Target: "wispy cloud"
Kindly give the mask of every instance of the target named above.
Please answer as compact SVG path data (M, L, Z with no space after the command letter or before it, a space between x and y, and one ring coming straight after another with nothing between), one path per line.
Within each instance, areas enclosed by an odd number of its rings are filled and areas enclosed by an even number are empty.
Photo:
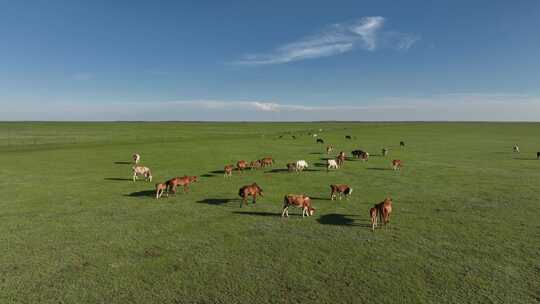
M369 103L362 102L337 105L333 104L308 105L259 100L189 100L149 102L71 103L52 102L43 107L43 102L27 103L0 103L3 110L0 114L0 120L86 120L90 121L99 120L153 121L168 120L191 121L315 121L319 120L354 121L495 121L540 121L540 96L503 93L451 93L419 97L389 97L376 99Z
M401 50L408 50L415 42L419 40L419 36L411 34L403 33L392 31L384 31L385 18L380 16L372 16L370 17L364 17L354 22L333 24L322 31L314 35L306 37L298 41L283 45L268 53L254 54L244 55L242 59L234 62L232 64L243 65L257 65L280 64L301 60L332 56L348 52L357 49L363 49L369 51L375 51L380 45Z

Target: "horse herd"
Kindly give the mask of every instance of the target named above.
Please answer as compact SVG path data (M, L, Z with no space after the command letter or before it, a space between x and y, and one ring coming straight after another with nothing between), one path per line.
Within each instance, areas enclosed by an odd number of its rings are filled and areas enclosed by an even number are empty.
M182 187L184 193L189 192L189 185L198 181L198 176L186 176L172 178L164 182L155 184L155 198L158 199L163 196L176 195L178 187ZM302 209L302 217L314 215L315 210L312 206L310 197L303 194L286 194L283 200L282 217L288 217L288 213L290 206ZM275 162L272 157L266 157L259 160L248 162L244 160L237 161L236 165L230 164L224 166L224 178L231 178L234 170L242 174L246 169L253 170L273 166ZM371 220L371 227L372 232L378 224L385 225L389 222L389 218L392 211L392 201L389 196L380 203L374 205L369 212ZM263 189L256 183L243 186L238 190L238 194L241 198L241 202L240 207L247 205L247 201L250 196L252 197L252 203L255 204L258 197L263 197ZM141 156L138 154L132 154L133 166L133 181L135 181L140 177L144 177L144 179L151 182L152 178L151 170L147 167L140 165ZM330 199L333 200L337 198L348 197L352 194L353 190L348 184L332 184L330 186L331 192ZM333 159L327 159L326 168L328 172L331 169L338 169L343 165L346 158L346 153L342 151ZM298 161L285 164L288 172L301 172L310 166L305 160L298 160ZM369 153L361 150L355 150L351 152L352 157L366 161L369 159ZM393 159L392 164L392 170L400 170L402 166L402 161L398 159ZM328 155L333 151L333 147L330 145L325 148ZM388 148L382 148L382 156L388 156ZM405 144L402 140L399 147L404 148ZM317 138L317 143L324 142L321 138ZM350 139L351 137L347 135L346 138Z

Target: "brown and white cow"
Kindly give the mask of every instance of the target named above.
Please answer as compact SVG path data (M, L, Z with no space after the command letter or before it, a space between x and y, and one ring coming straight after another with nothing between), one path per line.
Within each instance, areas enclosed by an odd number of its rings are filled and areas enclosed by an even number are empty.
M347 198L352 194L353 190L349 185L345 184L332 184L331 186L330 184L331 192L331 200L334 200L337 196L341 201L343 194Z
M255 205L257 196L259 196L263 197L263 189L256 184L258 183L252 183L254 184L242 186L239 190L238 195L242 198L241 207L245 204L247 205L247 198L250 196L254 197L253 198L253 205L254 203Z
M388 154L388 150L385 146L383 149L382 147L382 156L387 156Z
M229 164L224 167L224 176L225 178L229 178L232 177L232 172L234 168L234 165Z
M243 160L239 160L236 165L237 170L241 172L242 173L248 166L247 162Z
M302 209L302 217L306 216L312 216L316 210L311 206L311 200L308 196L302 195L289 194L284 196L284 201L283 206L282 217L286 216L287 217L289 216L288 211L289 207L292 206Z
M157 183L159 184L155 184L156 190L156 199L158 199L162 196L165 191L168 198L168 190L167 192L168 187L167 183Z
M274 160L270 157L266 157L260 160L261 164L261 165L263 168L268 166L272 166L274 164Z
M385 225L390 222L389 221L390 215L392 211L392 201L390 197L387 197L383 202L379 203L374 206L377 210L377 211L381 225Z
M150 169L148 167L140 166L137 165L132 167L133 173L133 181L136 181L138 176L144 176L144 179L147 180L152 181L152 177Z
M394 171L396 170L400 170L403 165L402 166L402 161L400 160L393 160L392 163L392 167Z
M368 161L369 159L369 153L367 152L363 152L361 156L361 159L364 161Z
M140 161L141 158L139 154L136 153L132 155L132 159L134 164L137 165Z
M328 145L326 149L327 154L330 154L333 150L333 146L332 145Z

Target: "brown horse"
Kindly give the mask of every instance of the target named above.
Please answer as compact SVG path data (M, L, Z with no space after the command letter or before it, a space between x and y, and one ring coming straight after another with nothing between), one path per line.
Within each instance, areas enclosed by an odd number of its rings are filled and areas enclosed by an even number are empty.
M372 207L370 210L370 214L371 220L372 231L374 231L374 230L377 225L377 220L378 212L376 207Z
M387 197L384 201L374 206L377 210L378 216L379 214L379 219L381 223L381 225L385 225L389 222L389 218L392 211L392 201L390 197Z
M341 151L336 158L336 163L337 161L338 166L342 166L346 158L345 152Z
M296 163L289 163L286 165L289 173L290 172L296 171Z
M156 199L159 199L167 189L168 187L166 183L159 183L155 185L156 189ZM168 197L168 192L166 192L166 196Z
M189 188L189 185L198 181L198 177L196 176L185 176L181 177L176 177L167 181L166 183L168 187L168 192L172 193L172 194L176 195L177 187L179 186L183 186L183 191L184 193L188 192Z
M234 166L232 165L226 165L224 168L224 176L225 178L230 177L228 178L232 177L232 172L234 168Z
M274 164L274 160L270 157L265 157L267 158L264 158L260 160L261 164L261 165L263 168L267 166L272 166Z
M236 165L237 170L241 172L242 173L244 169L246 169L248 166L247 162L243 160L239 160Z
M245 203L247 206L247 198L250 196L254 197L253 198L253 204L257 203L256 202L256 199L258 195L262 197L263 197L263 189L260 187L255 183L252 183L254 184L242 186L239 190L238 195L242 198L242 202L240 206L241 208Z
M258 160L250 162L250 166L249 164L250 169L257 169L262 167L262 164L260 160Z
M401 160L393 160L392 162L392 166L393 170L400 170L403 165L402 164Z

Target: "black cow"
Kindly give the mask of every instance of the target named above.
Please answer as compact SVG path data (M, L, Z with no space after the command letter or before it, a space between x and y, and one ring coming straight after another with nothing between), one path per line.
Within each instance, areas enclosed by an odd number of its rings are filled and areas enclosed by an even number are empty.
M353 157L357 158L361 158L361 157L364 153L364 151L360 150L355 150L350 153L354 156Z
M324 140L319 138L316 140L316 143L319 143L324 144Z
M405 147L405 142L404 141L400 141L400 147L403 148Z
M537 152L537 159L540 159L540 152Z
M348 139L352 139L352 137L350 135L346 135L345 138Z

